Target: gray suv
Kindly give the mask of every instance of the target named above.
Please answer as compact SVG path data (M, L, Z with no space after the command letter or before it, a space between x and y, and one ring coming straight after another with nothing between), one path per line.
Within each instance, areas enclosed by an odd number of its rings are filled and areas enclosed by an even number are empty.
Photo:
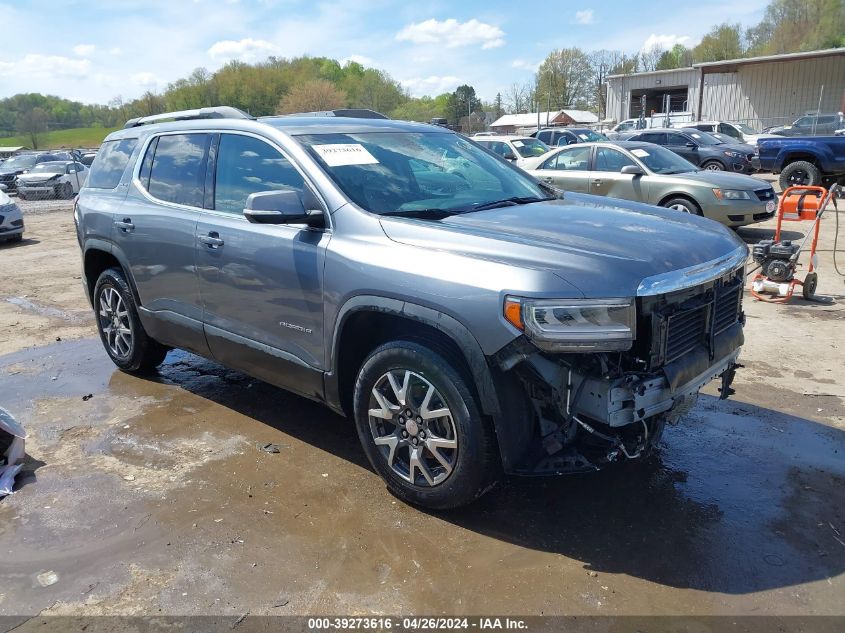
M97 156L74 210L87 290L105 351L126 372L153 371L172 347L185 349L322 403L354 420L365 453L390 490L403 499L430 508L453 508L478 498L504 473L531 475L593 471L610 462L643 457L656 445L665 423L676 423L705 383L721 376L723 397L728 395L743 337L742 284L747 248L731 231L709 220L637 203L562 192L536 180L469 139L441 127L387 120L314 116L254 118L231 108L213 108L143 118L108 136Z

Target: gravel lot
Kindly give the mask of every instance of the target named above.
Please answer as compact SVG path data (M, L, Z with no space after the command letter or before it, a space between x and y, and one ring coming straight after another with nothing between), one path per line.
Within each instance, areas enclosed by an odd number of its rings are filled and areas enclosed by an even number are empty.
M831 267L834 215L824 219L819 292L830 299L825 303L759 304L746 295L747 342L733 400L719 402L714 384L708 387L686 421L667 430L656 459L588 476L506 482L478 503L455 513L424 513L394 500L367 465L351 424L314 404L190 354L172 352L156 378L142 379L117 372L101 348L79 280L80 259L69 202L22 202L27 230L21 245L0 245L0 402L29 430L27 471L17 493L0 501L0 615L73 614L316 614L356 613L641 615L654 614L845 614L845 371L845 287ZM772 222L739 231L749 243L772 234ZM262 453L255 444L279 443L280 454ZM55 572L58 581L42 587L45 572Z

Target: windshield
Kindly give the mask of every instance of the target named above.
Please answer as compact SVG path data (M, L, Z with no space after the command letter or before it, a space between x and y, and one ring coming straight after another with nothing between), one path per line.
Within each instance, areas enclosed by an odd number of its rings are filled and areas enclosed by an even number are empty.
M647 148L634 148L629 150L631 154L638 158L649 170L657 174L674 174L687 172L698 171L698 169L695 165L671 151L657 145L650 144Z
M489 154L467 139L451 133L388 132L304 135L296 139L308 149L347 197L363 209L378 214L411 215L434 211L444 215L469 211L501 201L506 205L549 198L549 194L528 176Z
M599 142L608 140L606 136L591 130L570 130L583 142Z
M697 131L689 131L688 133L695 141L701 145L712 145L725 144L720 139L709 133L701 131L695 130Z
M43 172L61 174L65 173L65 166L63 163L47 162L45 163L41 163L35 166L31 171L34 173L39 172Z
M13 157L5 161L2 165L3 169L14 170L31 168L35 164L37 156L32 155L23 155L21 156Z
M548 152L550 149L547 145L538 139L529 138L519 139L510 141L522 158L526 158L540 156Z

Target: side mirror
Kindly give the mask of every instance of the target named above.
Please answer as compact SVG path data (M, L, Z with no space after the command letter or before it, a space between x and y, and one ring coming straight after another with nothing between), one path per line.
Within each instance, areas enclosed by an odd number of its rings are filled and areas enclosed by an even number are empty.
M512 151L508 151L503 154L503 158L510 161L514 161L518 158L516 156Z
M697 146L694 142L690 141L689 141L685 143L685 146L689 148L696 148Z
M636 165L626 165L621 168L620 173L625 174L637 176L646 175L642 168Z
M308 210L299 193L293 190L280 190L254 193L248 196L243 214L249 222L260 224L304 224L310 227L324 227L325 223L322 210L318 209Z

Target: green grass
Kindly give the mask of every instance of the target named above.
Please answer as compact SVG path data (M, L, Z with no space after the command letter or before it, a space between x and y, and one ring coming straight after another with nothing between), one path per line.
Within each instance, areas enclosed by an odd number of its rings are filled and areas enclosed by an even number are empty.
M105 136L119 128L92 128L82 128L59 130L45 133L39 136L38 149L50 149L84 147L96 147L100 145ZM28 136L21 135L17 136L0 138L0 146L24 146L34 149Z

